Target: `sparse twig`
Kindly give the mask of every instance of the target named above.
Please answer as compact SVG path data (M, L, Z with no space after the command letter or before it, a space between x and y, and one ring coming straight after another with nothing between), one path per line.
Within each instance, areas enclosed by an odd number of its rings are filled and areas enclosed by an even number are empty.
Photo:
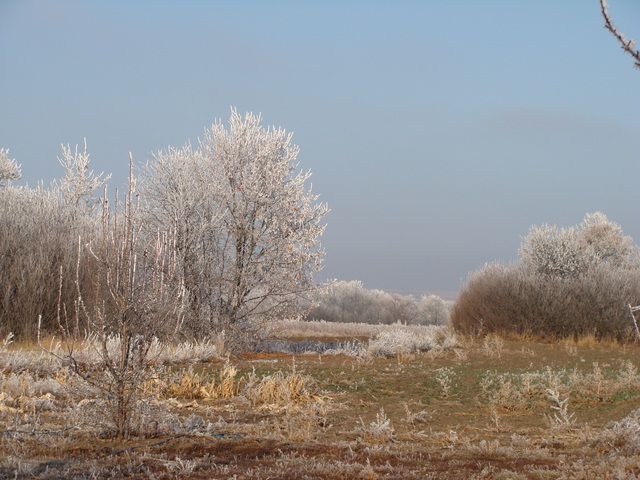
M601 12L605 21L605 28L611 32L621 45L621 48L630 55L631 55L634 60L634 64L636 68L640 68L640 50L634 49L636 41L627 39L625 35L621 32L618 29L613 23L608 10L609 6L607 0L600 0Z
M184 298L181 279L177 269L175 255L171 248L174 232L158 232L154 246L141 246L140 232L144 221L138 213L138 205L133 174L133 160L130 154L129 187L121 208L117 191L113 208L109 207L105 192L102 215L101 241L83 248L79 241L79 256L86 252L95 266L96 298L86 305L81 292L78 266L76 272L77 297L74 302L75 322L69 322L66 308L62 301L62 269L58 299L57 323L66 347L64 355L45 349L63 363L69 362L74 373L105 400L104 407L118 437L129 436L132 431L132 413L139 404L143 384L154 376L153 364L157 363L161 348L154 351L154 359L149 355L154 340L160 337L166 340L174 337L182 323ZM80 357L76 347L80 315L94 336L90 343L99 358L99 365L91 365ZM39 324L38 342L41 347L40 328Z

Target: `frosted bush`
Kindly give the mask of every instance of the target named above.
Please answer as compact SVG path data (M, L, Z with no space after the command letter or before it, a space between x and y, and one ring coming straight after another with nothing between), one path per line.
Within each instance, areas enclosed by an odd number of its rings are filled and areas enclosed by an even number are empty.
M417 335L404 329L394 329L396 330L386 331L379 334L369 342L368 351L372 356L389 356L410 354L419 351L427 351L439 346L433 334L429 334Z
M385 413L383 408L381 408L379 413L376 414L376 420L367 425L360 419L360 425L357 430L363 435L363 440L369 443L379 444L394 441L396 436L394 427L390 424L392 423Z
M624 236L621 226L611 221L601 212L587 213L581 224L574 227L562 228L552 225L532 226L528 234L523 240L519 251L521 264L540 274L562 277L574 277L587 273L590 269L603 264L612 267L624 267L634 262L633 256L632 237Z
M620 226L608 220L604 214L597 212L586 215L581 225L565 228L545 225L532 227L528 235L523 239L518 263L507 266L491 264L470 275L467 284L460 294L452 311L451 322L458 331L472 334L515 333L556 339L592 335L626 341L634 337L627 307L640 302L640 271L637 250L630 237L624 236Z
M545 224L541 226L533 226L523 240L519 253L522 264L540 274L564 277L575 276L587 270L589 260L580 254L581 244L579 233L575 227L565 228L559 228L555 225L551 226Z
M42 188L12 187L0 188L0 323L3 335L11 331L18 337L32 336L40 315L44 326L48 332L54 329L58 298L61 268L66 272L75 271L77 264L77 252L79 235L88 240L89 234L85 232L84 223L72 219L60 204L58 196ZM72 304L71 298L78 287L70 280L63 282L62 300ZM91 282L82 280L81 285L88 298Z
M640 409L634 411L626 417L619 421L613 423L608 427L595 439L595 443L606 450L620 452L629 455L640 455Z

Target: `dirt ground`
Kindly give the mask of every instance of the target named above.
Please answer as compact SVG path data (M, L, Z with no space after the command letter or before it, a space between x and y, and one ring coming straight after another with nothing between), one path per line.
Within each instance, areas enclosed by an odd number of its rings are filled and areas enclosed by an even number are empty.
M297 401L254 404L242 395L224 399L175 398L169 407L182 418L194 418L194 429L174 435L162 433L118 441L90 431L41 435L12 435L9 430L2 431L0 478L18 478L251 479L430 479L502 479L639 478L640 474L640 450L633 425L617 429L611 422L620 421L640 407L639 346L551 344L495 340L467 340L457 349L389 358L355 358L339 355L251 354L232 361L240 376L254 374L259 378L279 372L295 372L313 382L313 395ZM223 364L212 362L192 366L193 371L201 375L218 374Z

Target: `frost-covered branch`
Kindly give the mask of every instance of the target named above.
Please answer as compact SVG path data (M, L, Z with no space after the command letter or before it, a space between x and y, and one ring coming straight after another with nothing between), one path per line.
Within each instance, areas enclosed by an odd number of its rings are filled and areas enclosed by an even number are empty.
M93 197L93 193L103 187L112 175L106 175L102 172L98 174L89 169L90 158L85 138L84 143L84 150L79 152L77 144L73 153L69 145L61 145L62 151L62 157L58 157L59 162L66 172L64 178L58 182L57 187L63 203L76 211L83 205L86 212L90 212L99 203L99 199Z
M633 57L636 68L640 68L640 50L636 50L635 47L636 41L632 39L630 40L615 26L608 11L609 7L607 0L600 0L601 11L605 21L605 28L610 31L619 42L623 50Z

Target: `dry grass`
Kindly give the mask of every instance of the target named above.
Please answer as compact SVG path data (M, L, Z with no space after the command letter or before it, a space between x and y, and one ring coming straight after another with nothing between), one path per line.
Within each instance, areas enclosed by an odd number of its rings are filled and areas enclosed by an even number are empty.
M229 362L158 365L158 376L146 386L149 400L136 419L140 436L125 442L111 440L100 420L100 405L94 397L79 398L74 378L61 369L55 373L46 368L4 372L0 392L0 476L7 478L275 478L380 478L403 479L446 478L529 478L635 478L640 471L640 432L636 404L640 400L639 347L618 348L557 344L538 344L503 340L500 355L489 354L483 341L462 339L462 346L434 355L429 351L401 358L371 357L367 362L341 355L303 355L255 354Z
M269 332L275 336L281 338L372 338L384 332L391 332L400 330L420 335L432 335L436 332L444 332L448 330L447 326L423 325L384 324L350 323L343 323L319 321L302 321L294 319L286 319L272 323L269 327Z
M51 353L63 360L67 355L70 345L73 350L77 361L86 365L98 365L102 360L100 349L102 348L95 336L90 335L81 338L71 344L63 342L59 337L52 336L41 338L41 344L48 352L43 350L35 341L23 340L17 343L13 341L13 337L11 333L0 343L0 368L6 371L17 372L27 370L44 372L57 370L60 366ZM157 339L153 339L149 348L149 358L162 365L204 362L222 359L219 342L214 339L197 340L169 343L162 343ZM120 348L120 339L116 336L111 336L106 343L106 348L111 352L117 352Z
M237 367L228 363L219 372L195 373L191 367L178 375L160 376L151 387L154 391L159 392L166 398L209 400L230 399L243 394L253 405L268 406L275 408L289 407L314 401L319 402L324 402L325 398L319 391L317 384L312 377L294 371L288 372L278 371L266 376L260 376L252 371L240 376Z

